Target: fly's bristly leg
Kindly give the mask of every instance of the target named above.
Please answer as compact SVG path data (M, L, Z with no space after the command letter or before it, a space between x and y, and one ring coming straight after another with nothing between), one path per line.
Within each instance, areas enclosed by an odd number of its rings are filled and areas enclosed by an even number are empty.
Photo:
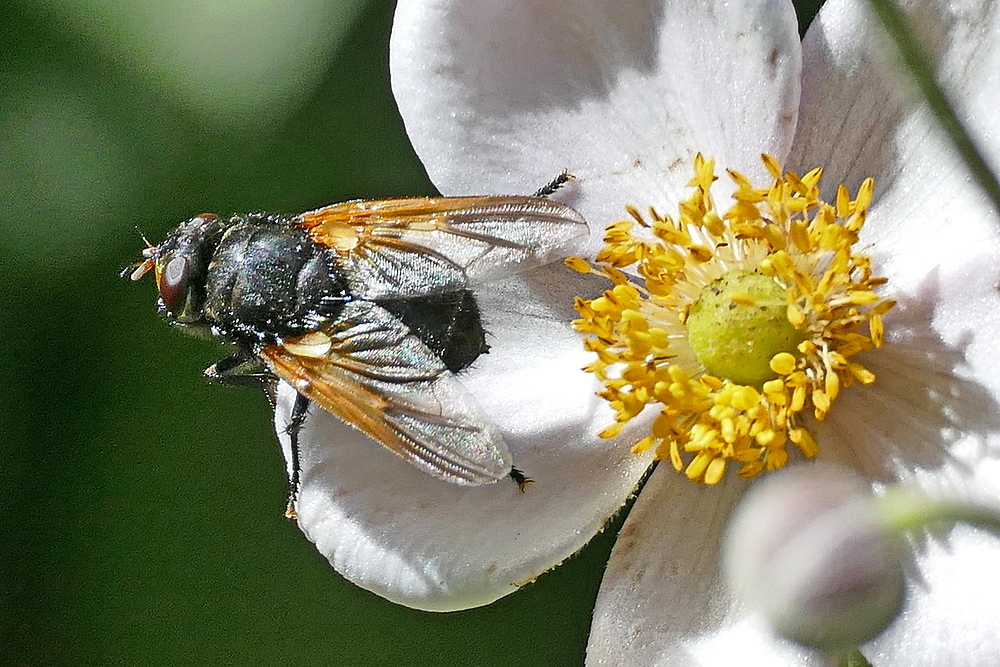
M273 409L276 404L277 378L262 361L249 351L241 349L234 354L215 363L204 371L205 376L209 382L232 386L249 386L263 389ZM290 489L285 514L288 519L296 519L296 513L294 508L300 483L299 443L298 436L307 416L310 400L299 392L292 409L291 418L285 432L290 436L291 473L290 478Z
M508 476L518 485L518 489L521 493L525 493L528 485L534 483L534 480L530 477L526 476L523 471L513 466L508 474Z
M258 357L248 350L240 349L234 354L219 361L204 370L204 374L207 380L212 383L235 386L265 387L276 382L277 378Z
M532 196L543 198L550 196L568 182L574 180L574 176L564 169L559 175L547 184L535 192Z
M285 430L290 438L290 448L291 466L289 498L286 507L285 516L290 519L296 519L295 503L297 499L300 483L299 433L307 418L310 401L305 395L298 393L294 402L289 423Z
M222 359L206 369L203 373L208 382L228 386L246 386L263 390L272 410L276 407L277 387L278 378L254 355L250 351L242 350L229 357Z

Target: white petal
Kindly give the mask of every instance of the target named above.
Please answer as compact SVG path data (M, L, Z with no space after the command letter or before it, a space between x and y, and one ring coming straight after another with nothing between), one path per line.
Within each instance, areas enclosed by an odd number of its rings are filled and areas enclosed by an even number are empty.
M976 333L976 322L996 320L996 315L965 319L966 335L949 345L935 328L935 309L944 308L939 299L940 289L936 288L904 299L885 317L889 337L883 349L859 355L856 359L874 373L877 379L871 386L853 385L843 391L825 421L810 423L823 455L851 466L873 479L892 483L908 470L936 470L947 464L959 449L974 449L978 458L997 457L1000 431L1000 405L997 398L996 358L988 359L989 363L970 365L969 353L983 347L982 356L993 357L986 348L995 347L995 325Z
M882 175L893 168L892 134L899 123L903 105L892 73L887 72L884 60L873 59L870 43L879 29L876 21L857 0L828 0L815 18L803 40L801 100L796 135L786 166L800 173L817 166L824 166L824 182L830 197L835 192L832 188L843 181L854 193L864 177L875 176L882 187Z
M649 461L630 455L628 445L599 439L595 434L613 420L603 400L596 397L593 378L579 369L591 359L582 349L579 336L568 327L570 299L552 286L556 279L562 281L562 290L579 293L586 278L560 267L550 267L485 288L480 296L491 348L461 379L510 445L515 464L536 481L521 495L514 483L506 480L484 487L460 487L428 476L326 413L314 407L301 434L302 487L297 507L299 526L340 573L348 579L397 603L439 612L482 605L515 591L583 546L628 497ZM275 423L287 460L290 441L284 432L295 391L282 383Z
M880 378L871 390L845 393L841 404L819 428L821 445L837 434L842 449L869 455L860 467L880 479L897 463L903 469L939 467L949 453L938 448L942 442L951 449L976 443L982 455L996 456L998 427L995 416L1000 395L1000 371L996 343L1000 328L1000 222L919 99L900 93L902 76L888 61L877 24L859 0L832 0L825 5L804 40L804 76L801 118L789 165L799 170L822 163L829 193L840 180L854 188L866 175L876 177L876 194L862 238L874 257L874 271L890 279L885 292L902 302L885 320L891 338L885 350L864 358ZM935 55L940 80L994 164L1000 166L1000 137L995 130L995 110L1000 102L1000 45L995 37L1000 27L1000 10L995 3L971 1L943 4L907 2L910 21ZM889 457L871 443L891 440L899 448Z
M596 604L587 653L587 665L746 665L804 664L805 653L775 639L751 619L745 619L719 581L718 556L720 535L731 511L747 484L735 478L716 488L694 485L664 461L650 477L621 531L604 576Z
M948 374L922 378L913 374L913 367L883 367L881 377L893 372L901 395L911 401L924 402L941 416L930 424L941 429L938 436L952 454L957 446L976 446L980 457L1000 457L1000 357L997 345L1000 328L1000 219L989 212L975 188L956 179L960 169L943 173L933 197L922 200L916 209L908 209L907 192L916 188L915 169L907 169L873 209L869 223L875 248L875 270L890 279L886 289L905 306L899 313L890 312L885 321L890 337L903 338L904 344L917 341L924 350L926 363L947 365ZM933 165L924 162L923 177L932 178ZM908 377L911 385L904 387L897 380ZM908 461L925 467L928 461ZM917 413L910 413L903 418L913 420Z
M800 48L792 5L784 0L690 2L686 0L527 2L508 0L401 0L397 7L390 52L393 89L410 137L435 184L444 194L531 193L565 168L579 178L563 198L598 227L623 217L625 203L671 212L685 193L694 153L700 151L723 165L753 174L762 173L758 157L764 151L783 158L791 142L799 94Z
M903 303L885 319L891 338L884 349L863 360L879 377L872 388L846 391L817 434L826 455L851 459L876 478L889 479L917 469L925 483L976 474L966 485L1000 499L1000 473L996 461L1000 444L1000 373L996 343L1000 328L998 220L926 110L899 93L881 59L867 57L871 33L858 3L830 0L804 42L803 111L790 164L797 169L822 163L833 185L843 179L854 188L864 176L876 176L876 196L862 240L873 244L877 272L890 278L888 287ZM955 529L946 540L932 539L920 552L909 600L896 624L864 649L877 665L988 665L997 661L1000 582L995 565L1000 551L996 538L964 527ZM996 3L953 3L933 7L910 4L910 14L938 57L940 78L994 166L1000 164L1000 139L995 130L1000 52L995 35L1000 27Z
M903 93L908 76L891 63L878 25L862 0L831 0L821 10L803 42L803 90L797 133L788 165L798 171L822 165L828 193L832 196L835 186L843 181L854 191L864 177L875 177L876 194L862 241L875 244L875 253L892 265L876 267L882 272L892 272L894 281L906 280L905 288L943 261L962 262L952 254L988 241L996 246L997 218L918 96ZM913 29L936 56L938 77L995 167L1000 167L1000 135L995 130L995 111L1000 102L1000 43L995 37L1000 27L1000 10L994 2L969 0L945 5L926 2L906 2Z
M822 164L830 178L855 186L866 176L894 178L901 169L907 168L906 151L900 151L895 134L922 103L910 84L909 75L891 59L892 49L883 39L881 27L862 0L831 0L825 3L803 40L803 77L800 119L789 163L801 169ZM938 79L956 105L964 120L971 123L975 133L996 160L1000 138L992 131L993 111L1000 96L997 84L1000 49L996 39L998 7L987 0L966 0L946 4L914 0L902 3L914 32L935 61Z

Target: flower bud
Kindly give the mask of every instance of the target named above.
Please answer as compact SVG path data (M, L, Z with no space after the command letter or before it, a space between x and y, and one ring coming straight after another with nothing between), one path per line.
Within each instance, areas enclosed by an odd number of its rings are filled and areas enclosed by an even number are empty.
M803 464L774 475L753 488L732 517L723 545L723 571L739 597L769 620L778 634L797 642L824 651L838 651L858 646L879 634L897 615L903 602L905 549L902 540L878 520L868 483L846 469L829 463Z

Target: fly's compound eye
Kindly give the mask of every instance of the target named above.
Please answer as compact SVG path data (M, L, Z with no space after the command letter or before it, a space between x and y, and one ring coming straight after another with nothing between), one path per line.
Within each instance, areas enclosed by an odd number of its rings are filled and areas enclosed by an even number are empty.
M168 312L175 313L175 307L185 294L187 290L187 286L190 270L190 264L187 258L182 256L175 256L167 262L159 276L158 283L158 291Z

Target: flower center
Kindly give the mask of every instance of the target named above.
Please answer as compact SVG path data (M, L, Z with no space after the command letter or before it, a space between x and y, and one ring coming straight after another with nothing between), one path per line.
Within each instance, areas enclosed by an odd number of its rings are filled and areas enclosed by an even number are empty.
M786 288L773 278L742 269L734 269L705 286L697 299L691 306L686 322L688 342L695 356L709 374L737 383L760 387L767 380L773 379L778 376L770 367L771 358L780 352L795 353L797 344L805 337L788 320L785 301Z
M809 458L819 449L808 428L808 416L823 420L843 386L874 383L875 376L852 356L881 346L884 336L882 317L895 303L881 298L875 292L886 280L872 275L868 256L853 252L871 200L873 181L866 180L853 201L844 185L839 187L834 205L819 199L820 168L803 175L782 172L776 161L764 155L764 164L775 180L768 188L754 188L742 174L728 172L736 184L733 207L719 215L713 203L714 162L695 158L694 194L680 205L677 220L651 210L648 219L629 206L630 219L610 224L594 265L578 257L566 260L571 269L606 276L614 285L594 300L577 299L575 306L581 317L572 323L598 358L585 368L603 381L602 395L615 411L615 423L602 431L602 437L615 437L627 423L653 404L658 410L648 435L633 446L635 454L650 450L698 483L715 484L722 480L729 460L739 464L739 475L747 477L785 465L789 441Z

